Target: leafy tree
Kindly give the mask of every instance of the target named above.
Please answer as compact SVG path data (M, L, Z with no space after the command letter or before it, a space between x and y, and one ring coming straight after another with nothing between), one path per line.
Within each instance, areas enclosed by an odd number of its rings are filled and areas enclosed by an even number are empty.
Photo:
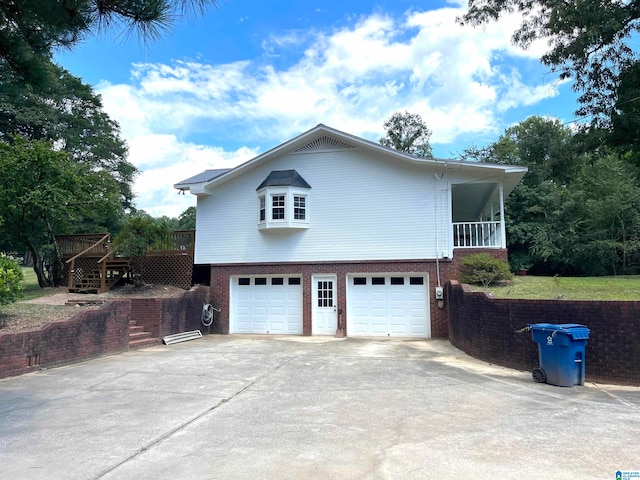
M589 275L620 274L634 274L640 271L640 187L636 170L616 154L600 155L582 168L577 174L572 186L574 199L571 217L579 221L574 221L575 241L571 247L571 264L574 270Z
M384 122L384 127L386 131L386 136L379 139L380 144L397 150L421 157L432 157L432 148L429 141L432 132L429 130L419 114L406 113L395 112L391 117Z
M579 100L581 104L578 115L596 115L596 122L608 123L610 113L616 101L621 80L621 75L636 59L634 47L640 27L640 9L636 1L612 1L590 0L571 1L551 0L469 0L469 10L459 21L474 25L481 25L489 23L508 13L517 12L524 19L512 36L513 43L526 48L535 40L546 39L550 48L541 58L542 63L559 72L560 78L573 78L575 90L582 92Z
M0 140L0 215L2 219L1 236L24 246L32 256L39 285L43 287L58 286L62 279L62 263L55 236L73 231L76 223L96 212L107 217L116 216L121 208L118 185L107 171L94 169L89 165L71 160L66 152L54 150L49 142L43 141L30 141L21 137L15 137L9 142Z
M170 230L164 222L155 219L147 214L137 214L132 216L127 220L122 229L114 239L114 244L118 254L131 258L133 279L137 286L141 285L144 274L144 258L145 254L149 248L166 237Z
M101 98L94 93L92 88L65 70L53 64L49 64L48 68L52 76L51 82L46 89L36 90L27 86L5 79L0 80L0 84L6 88L0 88L0 140L6 139L11 135L20 135L33 140L49 140L58 148L68 153L69 158L94 169L108 172L119 185L123 209L131 208L133 196L131 185L137 170L126 158L127 154L126 144L120 137L119 126L103 112Z
M6 67L14 76L31 85L42 85L47 83L48 75L46 66L55 48L71 48L88 36L108 29L119 28L126 33L137 32L145 42L158 37L173 24L176 19L189 14L201 14L210 6L217 6L216 0L83 0L61 1L25 0L0 1L0 64Z
M621 73L617 102L611 114L611 131L601 139L623 155L629 161L637 167L640 167L640 62L635 62Z
M571 177L580 159L576 151L571 130L563 125L557 119L532 116L517 124L506 129L504 134L496 142L481 150L476 149L471 152L466 152L464 156L475 156L478 160L502 164L506 164L527 166L529 170L524 180L524 184L535 186L546 180L550 180L562 184L567 182Z
M583 133L575 135L556 120L532 117L505 131L498 141L483 149L475 149L467 153L479 160L524 165L530 170L507 199L505 219L510 263L513 270L523 267L531 268L533 273L572 275L598 275L636 272L639 268L640 204L640 187L635 169L616 152L601 144L598 150L584 153L585 148L596 138Z
M182 212L178 218L179 222L178 223L178 230L195 230L196 226L196 207L192 206L187 208L184 212Z

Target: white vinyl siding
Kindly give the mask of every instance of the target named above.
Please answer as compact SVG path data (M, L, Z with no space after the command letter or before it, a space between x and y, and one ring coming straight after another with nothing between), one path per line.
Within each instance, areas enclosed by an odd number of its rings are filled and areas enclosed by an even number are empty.
M262 164L227 182L216 185L210 195L198 195L195 263L204 264L213 263L335 261L435 258L437 251L447 251L450 226L450 212L448 182L435 177L433 167L400 161L390 161L388 157L372 157L355 148L348 150L291 154ZM305 213L308 229L272 232L256 228L256 188L272 170L294 169L311 184L312 206L306 198Z

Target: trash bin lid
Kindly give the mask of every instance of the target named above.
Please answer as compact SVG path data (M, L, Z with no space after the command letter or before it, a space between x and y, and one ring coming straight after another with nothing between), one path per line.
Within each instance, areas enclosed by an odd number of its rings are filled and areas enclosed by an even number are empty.
M590 331L586 326L579 324L562 324L540 323L535 324L526 325L532 329L530 330L549 331L556 333L562 333L571 336L575 340L581 340L588 339Z

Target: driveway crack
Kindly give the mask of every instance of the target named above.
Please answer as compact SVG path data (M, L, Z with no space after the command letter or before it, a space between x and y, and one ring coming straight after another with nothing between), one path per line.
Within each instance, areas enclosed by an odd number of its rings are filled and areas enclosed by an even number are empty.
M94 480L98 480L103 478L125 464L131 461L153 448L182 430L193 424L208 414L234 399L265 378L271 375L298 357L293 356L286 359L274 367L274 369L258 377L228 397L224 398L212 406L204 410L195 416L161 435L149 443L140 448L134 453L118 463L96 476Z

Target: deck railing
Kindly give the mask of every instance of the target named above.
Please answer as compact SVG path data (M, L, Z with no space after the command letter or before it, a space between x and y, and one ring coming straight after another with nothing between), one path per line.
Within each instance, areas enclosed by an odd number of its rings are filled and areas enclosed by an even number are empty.
M187 230L185 231L175 231L171 232L164 238L155 243L148 251L149 254L156 254L174 255L179 253L184 254L193 254L194 250L195 230Z
M73 256L81 252L88 255L101 257L104 253L104 244L102 241L107 234L103 233L101 234L71 235L64 235L56 236L56 240L58 244L59 251L63 257L68 257Z
M484 221L482 222L459 222L453 223L453 240L455 248L496 248L503 247L502 242L501 221Z

